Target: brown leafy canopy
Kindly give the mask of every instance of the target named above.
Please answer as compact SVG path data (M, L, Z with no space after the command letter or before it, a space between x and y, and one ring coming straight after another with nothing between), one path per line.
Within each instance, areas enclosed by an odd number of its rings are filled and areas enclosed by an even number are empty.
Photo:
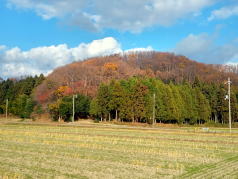
M98 87L101 82L108 82L113 79L126 79L133 76L146 76L159 78L166 82L173 81L176 83L180 83L186 81L193 83L196 77L200 79L201 81L209 83L223 83L229 75L233 79L233 84L238 84L238 76L234 72L235 69L230 68L219 65L207 65L190 60L183 56L177 56L171 53L166 53L154 52L138 52L121 55L118 54L109 56L92 58L87 60L73 63L59 68L49 75L45 81L36 89L35 96L36 100L41 103L47 103L53 100L52 97L60 87L67 86L67 88L72 90L67 90L67 94L79 93L91 96L95 96Z

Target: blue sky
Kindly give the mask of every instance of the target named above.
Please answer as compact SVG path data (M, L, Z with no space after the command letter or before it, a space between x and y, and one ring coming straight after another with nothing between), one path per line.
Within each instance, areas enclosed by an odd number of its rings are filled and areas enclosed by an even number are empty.
M172 52L187 56L194 60L205 63L238 63L238 0L232 0L132 0L79 0L0 0L0 74L3 78L16 76L43 73L48 74L56 67L64 65L73 61L82 60L89 57L119 53L129 50L152 50Z

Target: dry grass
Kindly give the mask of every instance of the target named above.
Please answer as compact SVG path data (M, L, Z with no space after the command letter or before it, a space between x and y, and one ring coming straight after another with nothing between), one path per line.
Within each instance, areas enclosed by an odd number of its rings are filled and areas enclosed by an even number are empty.
M0 124L0 178L105 178L190 178L237 178L238 174L238 129L232 134L227 133L227 129L210 129L210 132L204 132L199 128L137 128L100 124L78 124L78 126L63 125L59 126L51 125L13 124Z

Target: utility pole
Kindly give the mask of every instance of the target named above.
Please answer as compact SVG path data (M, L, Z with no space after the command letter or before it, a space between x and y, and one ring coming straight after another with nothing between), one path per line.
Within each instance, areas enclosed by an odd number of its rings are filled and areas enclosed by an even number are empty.
M8 103L9 103L8 99L6 99L6 120L8 117Z
M72 122L74 122L75 110L75 98L77 98L77 95L73 95L73 111L72 118Z
M228 79L228 96L229 110L229 122L230 134L231 132L231 101L230 98L231 94L230 90L231 92L230 88L231 84L230 77Z
M155 92L153 95L153 124L156 124L155 115Z

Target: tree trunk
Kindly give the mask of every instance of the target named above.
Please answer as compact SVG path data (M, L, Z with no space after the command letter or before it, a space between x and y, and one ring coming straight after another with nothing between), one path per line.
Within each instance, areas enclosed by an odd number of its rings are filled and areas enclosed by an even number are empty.
M215 113L215 123L217 123L217 115Z
M109 111L109 121L111 121L111 116Z
M101 123L103 120L103 118L101 114Z

